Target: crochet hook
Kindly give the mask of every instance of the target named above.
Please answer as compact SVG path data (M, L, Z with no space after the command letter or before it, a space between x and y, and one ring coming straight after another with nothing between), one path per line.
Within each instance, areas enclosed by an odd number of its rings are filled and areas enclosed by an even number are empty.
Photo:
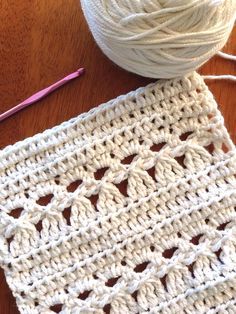
M72 73L60 80L46 88L36 93L25 100L16 106L1 114L0 115L0 122L11 116L17 112L21 110L38 101L44 97L65 84L70 81L80 76L85 72L85 68L81 68L76 71Z

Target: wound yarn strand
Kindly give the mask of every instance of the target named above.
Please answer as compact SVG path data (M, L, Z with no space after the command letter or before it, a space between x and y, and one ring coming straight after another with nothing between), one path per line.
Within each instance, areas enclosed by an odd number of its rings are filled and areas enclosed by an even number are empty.
M236 14L236 0L150 0L146 1L136 0L81 0L81 5L91 31L97 43L103 51L110 59L121 67L129 71L146 77L157 78L172 78L179 77L192 72L197 69L223 48L229 36L234 25Z

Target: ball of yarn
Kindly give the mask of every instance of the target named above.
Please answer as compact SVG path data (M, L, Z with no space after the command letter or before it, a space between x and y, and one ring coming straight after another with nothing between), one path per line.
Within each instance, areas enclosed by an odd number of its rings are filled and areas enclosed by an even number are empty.
M207 61L223 47L227 40L233 27L236 15L236 0L95 0L81 0L82 8L87 21L95 40L102 50L110 59L121 67L127 70L146 77L159 78L175 78L190 73L198 68Z

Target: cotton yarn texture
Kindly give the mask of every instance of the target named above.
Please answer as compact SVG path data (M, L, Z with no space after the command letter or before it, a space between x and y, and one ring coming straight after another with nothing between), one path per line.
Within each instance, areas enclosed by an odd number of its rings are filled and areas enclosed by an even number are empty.
M233 27L236 16L236 0L95 0L81 0L82 8L91 31L96 41L105 54L114 62L124 69L146 77L157 78L175 78L191 73L202 65L218 52L226 43Z
M200 75L194 73L181 79L165 80L144 87L106 103L52 129L5 148L0 153L0 262L5 271L7 281L16 299L20 312L29 314L72 313L165 313L236 313L236 159L235 148L224 126L223 119L212 96Z

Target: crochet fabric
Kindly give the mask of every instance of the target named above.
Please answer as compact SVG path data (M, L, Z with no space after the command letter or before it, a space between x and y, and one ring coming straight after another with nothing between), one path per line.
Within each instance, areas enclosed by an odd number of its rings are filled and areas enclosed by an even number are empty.
M183 78L155 83L113 100L56 127L0 151L0 248L1 264L5 271L6 279L16 299L20 312L32 314L68 313L121 313L236 313L236 159L235 148L224 126L223 119L212 96L203 80L196 72Z

